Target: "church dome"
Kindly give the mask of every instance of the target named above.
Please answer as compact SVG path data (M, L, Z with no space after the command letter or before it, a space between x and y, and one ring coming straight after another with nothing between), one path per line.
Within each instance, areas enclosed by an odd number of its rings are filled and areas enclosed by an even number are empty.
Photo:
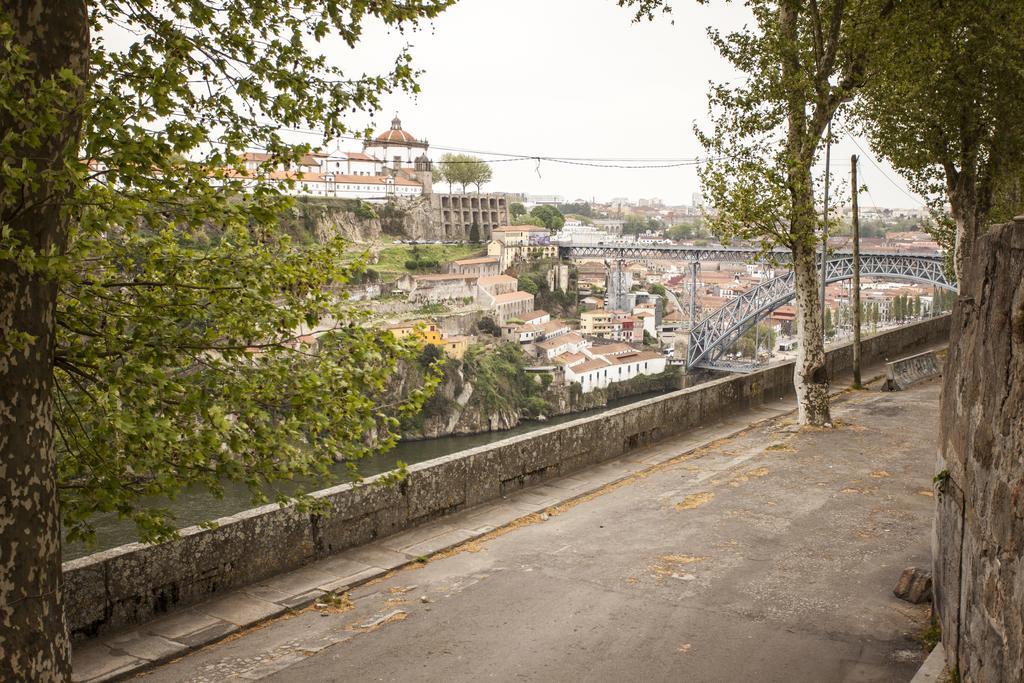
M396 144L411 143L416 144L418 141L409 133L402 129L400 118L396 115L391 124L391 128L375 138L375 141L379 142Z

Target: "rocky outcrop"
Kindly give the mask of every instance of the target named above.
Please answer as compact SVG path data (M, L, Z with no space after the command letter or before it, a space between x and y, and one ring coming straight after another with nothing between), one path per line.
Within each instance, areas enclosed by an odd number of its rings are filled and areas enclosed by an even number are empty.
M992 230L976 244L953 315L950 350L946 368L941 411L940 470L936 478L938 497L935 530L934 602L941 621L948 664L965 681L1024 681L1024 216L1011 223Z
M471 237L460 223L452 223L447 231L439 218L439 211L432 206L429 197L422 196L413 198L399 198L378 209L382 220L382 228L385 233L413 240L436 241L468 241Z
M295 200L294 206L281 216L281 225L285 231L301 242L320 241L339 236L358 243L378 241L383 233L403 239L433 241L467 240L468 236L463 228L456 226L452 228L452 234L447 234L428 197L400 198L384 204L373 204L347 199L307 197L300 197Z
M510 406L492 410L485 408L475 390L472 380L466 377L463 366L457 362L450 362L446 364L443 378L419 414L403 422L402 439L407 441L429 439L455 435L466 435L511 429L519 424L521 417L518 410ZM397 382L395 386L396 392L403 393L423 385L422 371L415 365L403 364L396 373Z
M352 242L367 242L379 239L382 233L382 223L374 208L369 204L353 200L325 198L298 197L292 207L280 217L282 229L300 242L322 242L335 237L341 237Z

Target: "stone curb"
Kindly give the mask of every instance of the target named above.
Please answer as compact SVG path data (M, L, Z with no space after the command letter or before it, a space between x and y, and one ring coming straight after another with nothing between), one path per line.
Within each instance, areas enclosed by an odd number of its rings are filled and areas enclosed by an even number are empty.
M508 496L338 554L195 605L177 610L132 630L77 643L83 647L73 658L72 682L93 683L122 680L184 656L288 614L306 609L326 593L342 593L397 571L510 526L534 514L584 498L668 462L681 461L718 440L730 437L796 412L795 407L758 418L776 402L771 402L693 431L697 441L671 454L660 453L657 443L566 476L529 487ZM482 517L489 511L498 512L502 519L469 530L451 525L455 518ZM320 583L310 576L333 564L346 563L358 571ZM307 586L290 593L273 587L297 578ZM830 391L830 398L839 398L857 392L850 385ZM884 373L864 380L865 388L884 379ZM374 566L370 561L385 556L384 566ZM555 484L579 481L565 490ZM409 546L397 547L402 538L413 541ZM195 628L187 631L189 620ZM414 548L415 555L405 552ZM642 460L635 457L647 453Z
M937 683L947 680L945 654L944 647L940 641L933 649L911 681L911 683Z

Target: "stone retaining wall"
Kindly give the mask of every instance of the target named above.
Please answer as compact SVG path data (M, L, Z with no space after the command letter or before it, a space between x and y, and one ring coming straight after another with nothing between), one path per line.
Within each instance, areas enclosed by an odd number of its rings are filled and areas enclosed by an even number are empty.
M933 551L934 563L934 602L941 624L947 664L961 682L1024 682L1024 444L1024 215L1010 223L990 230L973 245L961 293L953 312L951 337L939 419L941 429Z
M268 505L220 519L217 529L186 528L178 539L159 545L130 544L64 563L65 601L69 627L76 637L92 636L144 621L171 610L409 528L428 520L492 500L512 491L598 463L757 404L792 393L793 363L776 364L754 373L728 377L585 418L412 466L408 477L397 487L343 484L313 494L328 501L332 514L324 516ZM862 356L866 366L948 338L948 315L890 331L864 341ZM829 373L850 369L853 347L844 344L828 353Z

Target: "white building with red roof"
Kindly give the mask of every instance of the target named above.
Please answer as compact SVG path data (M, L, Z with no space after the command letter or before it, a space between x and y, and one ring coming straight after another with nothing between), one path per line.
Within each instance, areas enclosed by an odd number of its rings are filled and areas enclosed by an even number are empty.
M391 120L391 128L364 142L363 152L373 157L381 159L390 167L394 169L404 166L413 166L418 158L425 157L430 144L425 140L419 140L403 129L401 121L397 115Z

